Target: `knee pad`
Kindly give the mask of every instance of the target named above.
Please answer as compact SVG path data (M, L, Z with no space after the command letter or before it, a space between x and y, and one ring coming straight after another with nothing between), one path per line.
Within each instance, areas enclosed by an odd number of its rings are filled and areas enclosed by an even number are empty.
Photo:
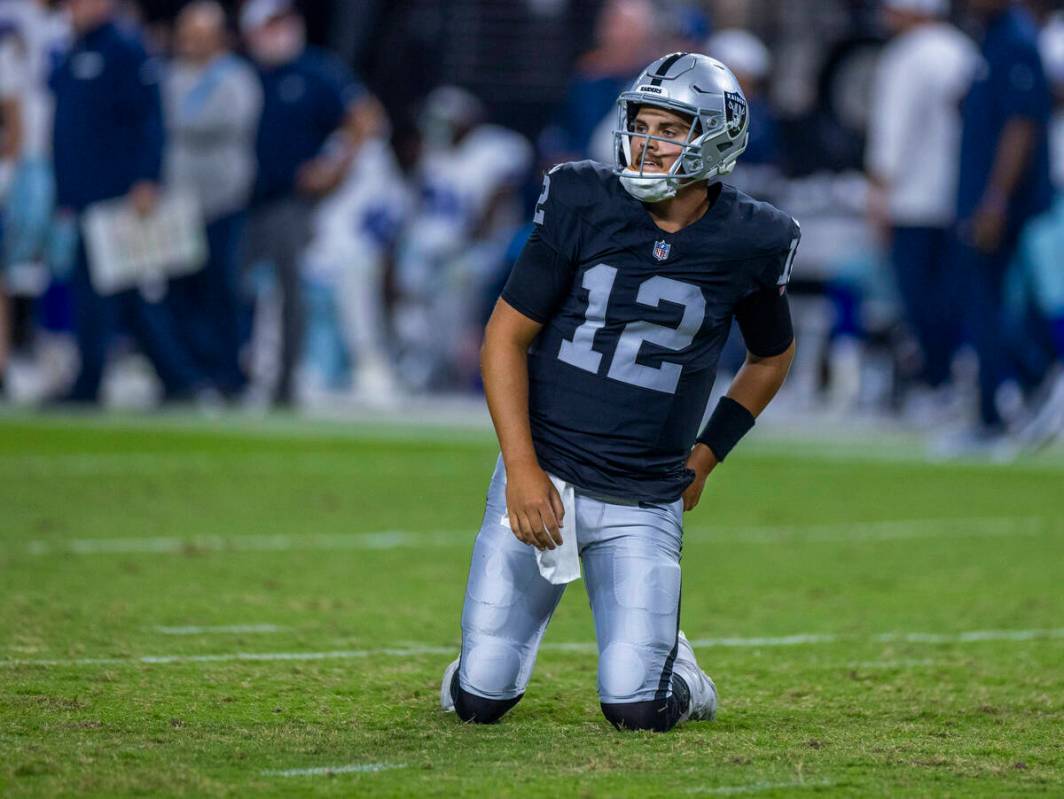
M643 698L637 695L642 692L648 680L648 672L644 654L635 645L625 642L613 642L601 653L599 665L599 686L602 697L623 700L647 698L648 694L644 693Z
M521 684L522 660L516 645L503 639L478 636L470 636L473 640L463 658L459 672L466 685L488 696L505 697L522 692L524 686Z
M456 713L462 721L471 723L490 724L498 722L504 714L520 701L523 694L511 699L499 700L481 697L463 690L459 685L456 672L452 684L452 694Z

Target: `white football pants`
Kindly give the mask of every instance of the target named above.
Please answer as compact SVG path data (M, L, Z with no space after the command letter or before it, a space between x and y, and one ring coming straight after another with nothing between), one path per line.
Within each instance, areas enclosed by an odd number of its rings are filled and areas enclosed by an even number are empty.
M595 624L598 649L598 690L602 703L626 703L665 699L671 692L672 664L676 653L681 579L682 499L668 504L621 504L623 500L607 501L577 492L575 503L578 545ZM505 471L500 457L489 487L485 515L474 546L462 617L462 648L458 682L464 691L490 699L511 699L525 693L540 642L566 586L551 584L539 574L534 549L516 539L511 530L499 523L505 509Z

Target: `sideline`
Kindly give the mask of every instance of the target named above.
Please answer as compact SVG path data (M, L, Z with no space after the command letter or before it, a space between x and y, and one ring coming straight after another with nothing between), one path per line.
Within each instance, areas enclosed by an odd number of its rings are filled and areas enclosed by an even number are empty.
M495 447L495 440L484 401L478 397L440 395L427 398L402 398L387 410L353 406L296 413L229 410L209 416L186 411L104 411L45 413L22 409L0 409L0 425L21 425L43 429L85 429L121 432L150 431L174 436L205 435L220 438L247 437L262 439L374 441ZM828 414L790 411L781 405L773 407L759 423L759 432L742 448L742 458L783 458L812 461L913 464L932 468L985 469L1029 472L1064 471L1064 446L1057 444L1039 453L1002 463L987 459L929 460L926 454L926 433L903 428L895 419L854 416L843 421Z

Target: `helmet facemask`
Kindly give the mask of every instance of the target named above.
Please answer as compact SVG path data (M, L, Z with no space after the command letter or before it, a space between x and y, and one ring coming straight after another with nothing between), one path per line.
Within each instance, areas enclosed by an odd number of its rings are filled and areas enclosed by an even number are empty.
M622 97L618 102L618 126L613 132L618 174L642 180L668 181L679 188L685 185L730 173L735 167L735 162L746 147L747 132L734 142L727 136L725 118L716 112L699 110L699 114L693 115L684 110L657 103L635 103ZM650 105L690 118L684 139L669 138L648 133L636 133L633 129L639 105ZM681 147L680 153L667 171L646 171L647 147L640 146L641 154L632 157L632 138L668 144ZM721 151L735 149L717 166L706 169L706 163L717 161L712 156L706 159L706 148L717 148Z

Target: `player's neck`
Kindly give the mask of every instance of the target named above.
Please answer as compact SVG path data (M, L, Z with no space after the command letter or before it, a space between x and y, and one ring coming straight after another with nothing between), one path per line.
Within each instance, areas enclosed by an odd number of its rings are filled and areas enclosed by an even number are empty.
M666 232L675 233L696 222L704 216L714 204L720 193L720 184L708 185L700 181L681 188L673 198L656 203L644 204L656 226Z

